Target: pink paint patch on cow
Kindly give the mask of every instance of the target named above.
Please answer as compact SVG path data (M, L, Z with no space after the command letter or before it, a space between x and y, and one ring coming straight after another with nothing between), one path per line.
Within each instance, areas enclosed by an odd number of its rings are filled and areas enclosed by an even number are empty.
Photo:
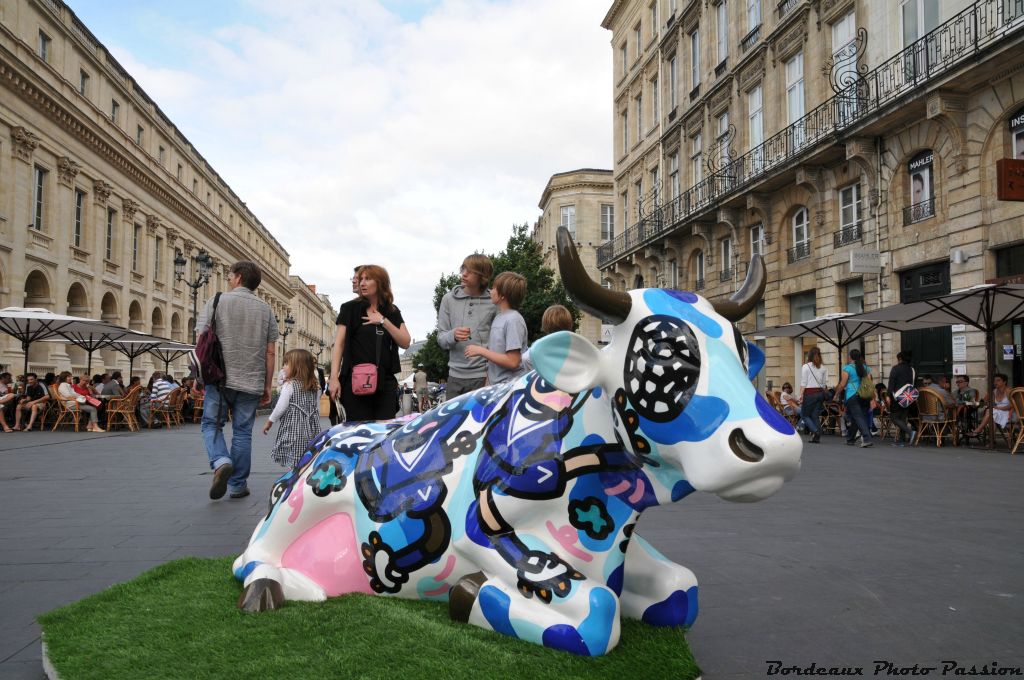
M293 487L286 503L293 509L288 518L288 523L294 523L297 519L301 511L303 504L303 500L304 484L298 484Z
M443 582L450 575L454 568L456 561L455 555L449 555L445 566L442 571L437 574L434 579L439 582Z
M642 478L638 478L636 488L633 494L629 497L629 501L631 504L635 504L639 502L643 497L645 489L645 484Z
M621 480L620 483L612 487L605 488L605 491L608 495L615 496L625 491L630 488L630 484L628 480Z
M300 536L288 547L282 558L282 566L305 574L323 588L328 597L352 592L373 593L362 568L362 560L351 516L346 513L337 513L326 518Z

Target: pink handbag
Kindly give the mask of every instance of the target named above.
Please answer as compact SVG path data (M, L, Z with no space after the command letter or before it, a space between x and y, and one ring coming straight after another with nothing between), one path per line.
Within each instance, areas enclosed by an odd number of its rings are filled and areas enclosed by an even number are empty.
M383 334L383 330L379 324L376 330L376 363L372 364L368 363L363 363L353 366L351 378L352 382L352 391L355 396L365 396L375 394L377 390L381 343Z

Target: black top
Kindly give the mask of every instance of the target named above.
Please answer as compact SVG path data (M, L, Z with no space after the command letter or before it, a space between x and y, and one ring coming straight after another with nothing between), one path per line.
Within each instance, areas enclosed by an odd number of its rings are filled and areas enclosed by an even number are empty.
M377 325L364 323L363 318L368 312L369 304L361 298L342 304L336 324L346 326L346 339L342 373L349 375L353 366L362 363L375 363L376 357ZM379 328L384 332L381 337L380 366L382 376L396 373L401 370L397 344L386 330ZM404 322L401 312L396 306L392 306L388 311L381 310L382 314L398 329Z
M28 396L31 401L35 401L46 396L47 392L41 383L37 382L33 385L27 385L26 388L25 395Z
M914 372L910 363L906 362L901 362L892 367L889 377L888 386L889 393L893 394L902 387L907 384L912 384L914 381Z

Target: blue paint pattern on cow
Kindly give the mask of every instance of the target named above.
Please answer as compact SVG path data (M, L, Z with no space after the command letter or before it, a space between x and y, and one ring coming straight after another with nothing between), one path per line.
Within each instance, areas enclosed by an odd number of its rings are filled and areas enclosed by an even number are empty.
M618 616L617 598L607 588L595 587L590 594L590 612L586 619L579 625L579 632L589 650L591 655L601 655L607 650L614 623Z
M663 292L684 302L692 304L696 303L699 299L696 294L688 291L668 290L664 290Z
M661 314L676 317L696 327L711 338L718 338L722 336L723 330L721 324L697 309L694 304L679 299L665 291L658 289L648 289L643 292L644 299L652 313L656 315Z
M661 627L690 626L694 622L697 612L697 587L693 586L686 591L676 590L666 599L647 608L642 615L642 621L651 625Z
M683 480L678 482L673 486L671 494L671 500L674 502L678 501L695 491L694 487L686 480Z
M624 562L618 565L611 573L607 581L607 585L616 595L621 596L624 582Z
M590 656L589 651L582 637L575 627L564 624L559 624L546 628L543 634L543 646L551 648L559 649L582 656Z
M478 600L481 611L491 628L495 631L516 638L516 633L509 618L509 612L511 601L509 596L494 586L486 585L479 591Z
M640 416L640 428L644 434L658 443L669 445L684 441L689 442L703 441L709 438L721 424L728 418L730 410L729 405L725 400L712 396L694 395L681 415L674 420L664 423L654 422Z
M754 343L747 342L748 366L748 379L752 381L758 374L765 364L766 360L765 354L761 348Z
M782 434L789 435L795 434L795 430L787 420L773 408L767 402L759 393L755 393L755 403L758 412L768 425Z
M255 561L248 562L241 568L235 572L235 578L243 582L261 562Z

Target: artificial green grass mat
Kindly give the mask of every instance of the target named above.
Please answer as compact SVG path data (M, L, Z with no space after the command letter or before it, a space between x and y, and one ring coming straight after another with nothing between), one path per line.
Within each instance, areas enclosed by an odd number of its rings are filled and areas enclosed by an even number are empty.
M633 620L623 620L620 643L605 657L585 658L545 648L448 619L447 604L353 594L318 603L288 602L279 610L257 614L243 614L235 606L242 585L231 576L231 559L185 558L155 568L132 580L39 617L50 659L62 680L97 678L190 678L385 678L397 680L420 678L473 679L496 677L540 679L667 678L689 680L700 674L680 629L654 628Z

